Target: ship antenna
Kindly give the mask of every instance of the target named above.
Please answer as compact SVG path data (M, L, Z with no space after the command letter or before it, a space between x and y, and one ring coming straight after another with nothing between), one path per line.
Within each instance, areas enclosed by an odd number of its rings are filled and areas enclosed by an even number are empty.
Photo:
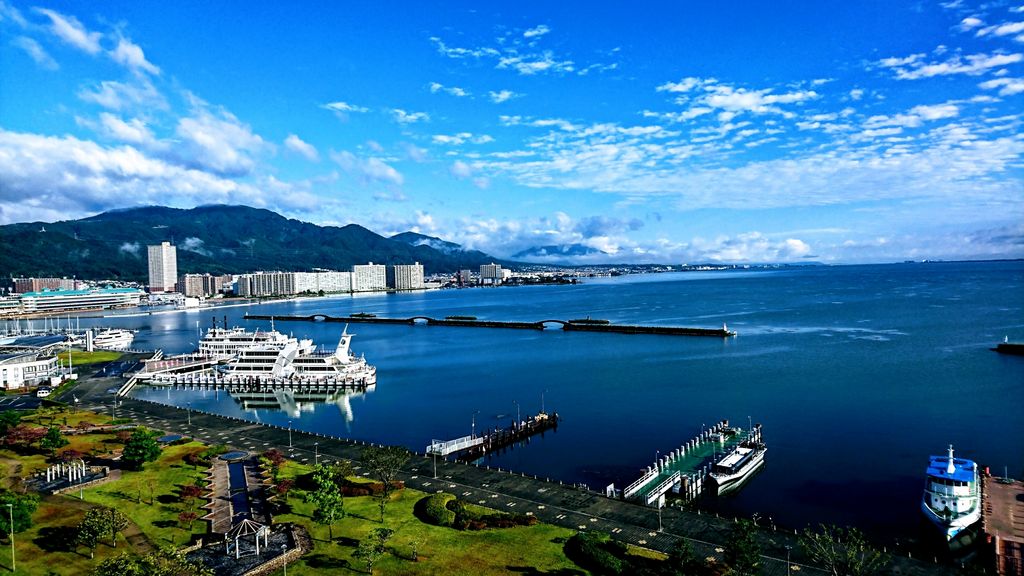
M275 331L274 317L272 315L271 318L271 331Z
M953 451L953 447L950 443L948 451L949 456L949 460L947 468L947 474L953 474L955 471Z

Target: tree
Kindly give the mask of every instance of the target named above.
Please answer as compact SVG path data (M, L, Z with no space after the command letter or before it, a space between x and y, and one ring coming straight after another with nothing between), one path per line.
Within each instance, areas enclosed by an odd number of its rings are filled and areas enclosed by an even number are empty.
M25 424L18 424L12 428L8 429L5 438L5 443L14 448L27 448L42 439L46 432L45 428L36 427Z
M281 479L277 484L275 488L276 493L284 499L284 501L287 501L289 492L294 488L294 480L288 479Z
M50 426L43 437L40 441L40 447L44 450L50 451L51 456L55 456L58 449L68 445L69 441L63 435L59 427L55 426Z
M284 463L286 459L283 453L276 449L269 449L262 454L262 459L270 469L273 481L276 483L278 479L280 468Z
M329 539L333 542L333 524L345 516L343 499L338 482L338 471L334 465L328 464L319 464L314 468L313 479L317 489L307 494L307 500L313 503L316 507L313 514L313 519L316 523L329 526Z
M140 470L145 463L154 461L161 455L161 448L156 439L154 434L144 427L138 427L133 432L125 446L122 455L122 460L132 469Z
M178 515L178 519L183 525L187 525L187 530L191 531L193 523L198 517L196 513L192 511L183 511Z
M405 448L393 446L379 447L370 445L364 449L361 456L361 460L371 471L377 480L383 483L383 487L378 497L378 503L381 515L381 523L383 523L386 506L394 489L394 483L399 471L409 458L409 453Z
M58 454L58 458L63 462L71 462L83 459L87 454L72 448L66 450L62 451Z
M666 562L669 569L669 574L674 574L678 576L689 576L697 573L704 567L704 562L697 556L688 540L680 537L670 550Z
M24 531L32 526L32 516L38 507L39 497L34 494L20 494L4 489L0 489L0 509L4 513L0 513L0 533L7 535ZM12 504L13 508L8 512L6 504ZM11 523L11 517L13 513L13 527Z
M76 546L84 546L88 548L90 552L90 558L94 558L94 551L97 546L100 539L105 535L106 531L105 519L101 508L93 508L88 510L78 526L75 541Z
M742 520L731 530L726 547L724 557L726 563L734 573L744 575L753 575L758 573L760 566L760 560L761 548L756 539L756 528L753 522L746 520Z
M359 543L358 548L352 553L353 557L364 561L367 565L367 573L373 574L372 566L386 551L386 544L395 531L385 528L378 528L371 531L369 535Z
M835 576L865 576L875 573L887 563L880 552L869 545L860 531L854 528L843 529L839 527L820 525L818 533L809 528L805 530L801 538L801 546L811 558Z
M205 566L188 561L183 554L172 547L165 547L157 551L141 557L126 553L102 561L93 572L93 576L213 576L213 571Z
M190 505L194 499L199 498L202 494L202 489L200 486L192 485L184 485L180 491L180 497L183 503Z
M0 413L0 436L5 437L10 429L19 425L21 421L21 416L16 410L7 410Z

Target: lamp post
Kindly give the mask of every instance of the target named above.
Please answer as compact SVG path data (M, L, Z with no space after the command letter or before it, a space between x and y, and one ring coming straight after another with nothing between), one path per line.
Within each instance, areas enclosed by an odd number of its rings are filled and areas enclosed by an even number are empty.
M786 545L785 548L787 552L787 576L790 576L791 570L790 555L792 547L791 545Z
M191 403L187 401L187 418L188 426L191 426Z
M659 497L658 504L658 532L662 532L662 502L660 498Z
M10 520L10 524L9 526L10 530L9 535L11 543L12 573L16 571L15 547L14 538L13 503L8 503L5 505L9 508Z
M475 438L475 417L480 411L478 410L473 413L472 419L471 430L471 438Z
M517 412L516 426L514 427L518 428L520 424L521 420L520 409L518 401L514 400L513 401L514 405L515 404Z
M288 445L290 450L293 447L292 442L292 422L290 419L288 422L288 440L289 444Z
M315 466L318 465L318 442L314 442L315 456Z
M284 576L287 576L287 558L284 558L283 567L284 572ZM281 546L282 554L282 558L286 552L287 548L286 544L282 544Z

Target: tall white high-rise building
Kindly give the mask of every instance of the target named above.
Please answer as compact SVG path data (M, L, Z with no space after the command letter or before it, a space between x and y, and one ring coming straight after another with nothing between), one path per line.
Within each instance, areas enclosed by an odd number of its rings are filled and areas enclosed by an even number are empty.
M490 264L481 265L479 269L480 283L483 285L497 285L502 283L503 279L503 275L502 266L492 263Z
M176 247L165 241L158 245L148 246L148 259L149 287L151 293L174 292L176 283L178 278L176 256Z

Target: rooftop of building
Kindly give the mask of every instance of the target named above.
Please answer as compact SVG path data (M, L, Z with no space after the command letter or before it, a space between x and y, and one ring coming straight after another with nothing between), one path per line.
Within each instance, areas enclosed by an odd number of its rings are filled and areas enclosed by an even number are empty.
M141 290L134 288L96 288L94 289L68 290L52 290L46 289L39 291L22 293L21 297L49 297L72 296L99 295L130 294L138 293L141 294Z

